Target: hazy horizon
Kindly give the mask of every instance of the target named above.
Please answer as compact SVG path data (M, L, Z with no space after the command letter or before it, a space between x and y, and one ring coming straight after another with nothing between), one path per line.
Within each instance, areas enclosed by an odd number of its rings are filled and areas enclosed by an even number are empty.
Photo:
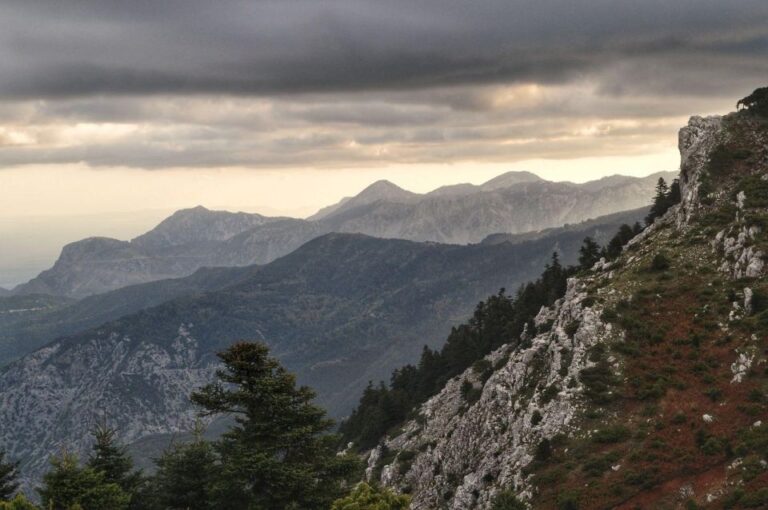
M92 234L127 238L147 229L172 210L197 206L303 217L382 178L418 193L460 182L480 183L509 170L528 170L550 180L586 181L617 173L638 176L678 168L677 131L691 115L724 114L734 109L736 101L764 83L768 65L765 37L768 4L755 0L726 4L717 1L639 2L497 1L474 4L450 0L414 2L327 1L265 2L174 0L166 2L44 2L4 2L0 7L0 219L0 260L13 260L14 274L24 274L55 256L61 244ZM0 282L11 279L0 268Z
M149 230L175 211L202 205L208 209L262 214L268 216L285 216L303 218L309 217L322 208L336 203L345 196L353 196L377 180L388 180L402 188L417 193L426 193L442 186L467 183L478 185L507 172L503 171L492 175L464 180L447 180L436 185L411 180L408 185L401 185L397 178L376 178L356 188L349 186L350 191L328 202L299 209L279 209L254 205L210 204L189 202L183 206L119 211L100 211L92 213L48 214L50 215L30 214L18 216L0 216L0 288L9 289L34 277L54 263L64 245L88 237L108 237L124 240L129 240ZM594 179L548 179L531 170L509 170L509 171L530 172L548 180L576 182L582 183L613 175L626 175L641 177L666 170L656 170L642 174L616 173L603 175Z

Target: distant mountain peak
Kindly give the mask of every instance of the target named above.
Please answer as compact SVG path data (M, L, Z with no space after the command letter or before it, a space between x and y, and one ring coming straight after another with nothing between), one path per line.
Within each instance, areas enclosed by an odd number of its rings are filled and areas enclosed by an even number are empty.
M344 198L337 203L322 209L308 219L311 220L318 220L327 218L340 212L357 206L369 204L382 200L394 202L410 201L421 195L406 190L387 180L383 179L372 183L355 196Z
M352 199L370 198L381 199L388 199L409 198L417 194L408 191L387 180L382 179L375 182L368 186L356 196Z
M509 171L491 179L480 186L483 191L488 191L507 187L522 183L544 181L539 176L527 171Z

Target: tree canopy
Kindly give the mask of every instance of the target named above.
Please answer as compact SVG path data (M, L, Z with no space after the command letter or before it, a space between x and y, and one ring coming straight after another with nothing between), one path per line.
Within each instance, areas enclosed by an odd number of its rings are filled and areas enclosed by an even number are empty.
M43 477L43 485L38 491L41 497L43 507L49 510L71 510L76 507L85 510L100 510L108 508L112 510L126 510L131 497L115 483L106 482L104 474L89 467L81 467L76 455L66 452L51 459L52 469Z
M278 361L268 355L268 348L260 343L238 342L219 355L224 367L216 373L220 381L207 386L192 395L192 400L202 407L204 414L225 414L234 415L236 424L215 445L219 456L220 474L215 491L221 499L218 508L239 509L266 508L326 508L343 493L344 484L357 472L358 460L350 456L337 455L338 436L328 433L334 425L322 409L313 403L315 393L306 386L296 387L295 376L283 368Z
M362 482L357 485L348 496L337 500L332 505L331 510L404 510L408 509L410 502L410 498L406 495L399 495L385 488L373 487L366 483Z
M739 110L745 110L762 115L768 115L768 87L760 87L747 96L739 100L736 105Z
M0 501L9 501L12 497L18 488L17 474L18 463L9 461L4 458L6 454L4 450L0 450Z

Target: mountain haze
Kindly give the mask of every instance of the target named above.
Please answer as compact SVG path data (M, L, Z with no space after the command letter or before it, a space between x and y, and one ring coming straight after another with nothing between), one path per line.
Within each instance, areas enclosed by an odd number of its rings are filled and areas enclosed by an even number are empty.
M185 276L204 266L241 266L267 263L294 250L311 239L330 232L357 233L379 237L458 244L477 243L490 234L536 231L648 205L659 175L670 179L671 174L656 174L643 178L618 176L584 184L548 182L526 172L510 172L479 186L467 185L439 189L424 195L408 192L387 181L376 182L360 193L322 211L309 220L285 218L270 218L254 214L211 211L201 207L178 211L147 233L130 241L101 238L86 239L65 246L53 267L32 280L13 289L14 294L53 294L79 298L138 283Z

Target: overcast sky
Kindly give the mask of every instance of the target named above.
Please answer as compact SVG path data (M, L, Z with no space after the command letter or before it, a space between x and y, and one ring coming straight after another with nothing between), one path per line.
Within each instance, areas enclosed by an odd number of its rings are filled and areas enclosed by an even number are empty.
M150 0L144 1L4 0L0 5L0 214L5 217L78 214L186 207L196 205L301 215L355 192L371 181L386 177L407 188L421 192L449 182L481 182L508 169L526 169L548 178L581 181L613 173L644 174L677 168L676 131L689 115L728 112L739 98L768 81L768 3L764 0L569 0L555 1L475 0L286 0L270 1Z

